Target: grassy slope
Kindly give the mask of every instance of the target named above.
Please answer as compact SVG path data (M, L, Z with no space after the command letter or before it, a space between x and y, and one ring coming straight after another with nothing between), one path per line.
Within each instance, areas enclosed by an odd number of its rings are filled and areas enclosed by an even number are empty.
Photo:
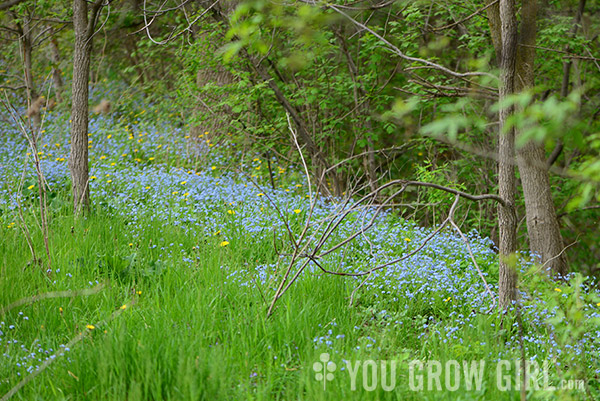
M517 326L511 318L481 312L491 305L459 239L447 232L420 254L371 279L360 292L356 307L348 308L348 299L358 281L307 272L279 302L275 314L266 321L265 312L278 276L272 231L285 249L285 232L278 224L275 211L246 178L222 170L228 159L204 143L200 153L175 130L135 123L138 115L119 120L92 120L91 146L93 211L87 218L76 220L70 214L66 176L64 121L51 122L46 139L44 168L51 184L51 236L52 272L33 264L9 196L14 195L26 150L15 134L6 129L1 175L3 188L0 219L0 305L7 305L20 298L50 291L83 289L103 283L107 286L95 295L42 300L0 315L0 395L7 391L80 332L88 334L15 395L14 399L158 400L217 399L382 399L421 400L518 399L518 392L500 392L496 387L495 370L489 369L482 390L415 392L408 387L408 360L487 360L490 365L499 358L512 359L520 355ZM576 378L590 379L587 396L592 397L598 376L598 333L589 328L599 309L587 297L582 308L584 333L559 332L554 343L548 338L543 305L533 304L524 310L527 355L543 360L562 350ZM353 270L386 260L416 247L428 232L390 216L383 217L368 241L359 239L347 250L346 266L339 255L323 262L330 267ZM398 360L396 390L367 392L360 386L353 392L342 360ZM304 189L288 170L279 176L280 189L271 193L294 227L299 228L307 208ZM33 178L24 183L22 203L40 255L44 255L39 230L34 227ZM324 351L339 365L325 392L312 367ZM473 238L473 247L493 289L497 267L485 241ZM586 397L583 392L531 392L532 398ZM538 283L544 302L563 296L542 280ZM343 238L357 226L358 215L342 226L336 238ZM247 169L259 175L261 161L247 161ZM325 218L332 208L322 204L317 214ZM564 377L553 366L550 373L553 381ZM557 305L567 304L572 292L564 285L565 299ZM565 343L577 347L571 354ZM546 284L551 294L540 289Z

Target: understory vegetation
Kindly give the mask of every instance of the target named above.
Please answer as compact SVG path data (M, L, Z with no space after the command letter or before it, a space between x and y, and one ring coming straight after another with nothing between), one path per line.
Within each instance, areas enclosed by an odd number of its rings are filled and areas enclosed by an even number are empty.
M308 1L0 0L0 400L600 400L600 2L596 0Z
M277 303L275 313L265 320L265 312L293 251L285 225L298 235L309 217L311 202L301 166L271 163L276 187L271 188L266 159L241 154L232 144L211 146L209 133L194 138L165 121L155 121L152 109L140 108L120 116L96 117L90 122L91 210L86 216L74 217L71 210L64 130L68 120L64 114L49 114L39 148L47 189L51 265L34 260L23 236L25 226L37 251L42 253L36 181L27 144L6 125L2 129L1 253L2 257L1 303L6 306L26 295L66 292L61 296L35 300L2 311L0 327L2 394L47 362L52 364L14 396L19 399L456 399L457 393L448 390L414 391L409 388L409 362L416 360L512 360L525 357L549 362L549 381L556 384L566 379L584 379L586 389L527 390L533 399L598 396L600 298L594 282L575 274L560 284L538 276L534 259L523 253L517 262L522 276L538 278L519 287L523 302L519 321L494 309L498 267L494 245L473 231L466 236L485 281L479 275L463 239L450 226L428 240L432 232L385 210L377 215L375 205L354 209L342 221L340 212L353 209L353 201L318 200L313 207L309 229L318 234L321 221L338 220L340 224L328 241L333 244L356 233L374 216L376 224L353 241L317 261L320 267L337 272L359 272L408 254L425 243L424 249L367 277L328 276L312 261L289 292ZM395 391L351 389L350 377L343 368L345 361L371 360L398 360ZM495 370L489 368L480 389L459 392L464 399L504 399L507 395L496 387ZM312 367L323 352L341 367L325 392Z

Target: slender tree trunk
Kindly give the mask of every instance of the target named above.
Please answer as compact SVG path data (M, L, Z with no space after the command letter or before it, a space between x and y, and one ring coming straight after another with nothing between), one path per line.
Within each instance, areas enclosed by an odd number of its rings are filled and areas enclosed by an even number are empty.
M23 26L21 38L21 42L23 57L25 78L28 94L31 100L34 101L36 100L38 96L34 83L32 69L32 53L31 34L30 27L28 22L24 22Z
M355 109L354 113L357 118L364 118L364 123L363 127L358 127L359 131L368 133L363 136L367 144L366 148L367 152L363 158L363 165L370 188L372 192L376 191L378 186L377 183L376 170L375 149L373 141L369 134L373 132L372 124L369 117L370 111L370 104L367 98L367 94L363 84L358 77L358 67L352 56L348 48L344 34L336 31L335 33L341 48L346 58L348 70L353 82L353 93ZM362 103L358 96L363 98Z
M88 36L88 6L86 0L73 0L73 20L75 36L75 44L73 60L72 97L71 122L71 143L69 163L72 181L72 189L75 213L89 208L89 176L88 153L88 92L91 46L91 40Z
M58 41L53 35L50 40L49 46L50 52L50 59L52 66L52 77L56 100L58 102L62 101L62 93L63 87L62 72L59 67L60 61L60 54L58 46ZM54 34L53 30L50 26L50 35Z
M516 283L517 279L515 268L511 263L511 256L517 251L516 234L516 219L515 204L516 188L515 165L515 132L513 128L505 129L507 119L513 112L513 107L505 107L499 111L499 140L498 151L499 155L498 174L499 195L505 201L505 205L500 205L498 210L500 266L499 273L499 303L502 308L507 308L516 298ZM515 72L517 45L517 26L515 6L514 0L500 0L499 4L488 8L489 25L501 68L499 96L500 102L515 92Z
M527 227L530 247L530 251L540 256L542 262L552 269L553 273L563 275L567 273L568 269L566 257L563 251L564 245L552 197L544 145L530 142L517 151L517 159L522 185L525 203ZM518 92L534 86L534 74L535 46L536 38L537 0L523 0L522 7L520 44L526 45L520 47L518 51L516 69L518 78L515 89Z
M16 22L16 29L19 35L19 41L23 66L24 77L27 94L27 100L30 105L36 101L39 95L36 90L33 78L32 65L32 53L31 32L30 25L26 17L22 22ZM41 121L40 112L32 114L34 126L39 127ZM14 19L18 19L17 15L13 14Z

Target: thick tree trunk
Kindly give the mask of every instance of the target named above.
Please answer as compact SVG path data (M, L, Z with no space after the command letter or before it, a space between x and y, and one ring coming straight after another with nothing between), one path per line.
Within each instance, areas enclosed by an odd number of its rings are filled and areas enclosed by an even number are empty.
M71 143L69 163L72 181L72 189L75 213L89 208L89 176L88 153L88 89L91 47L91 39L88 35L88 6L86 0L73 0L73 20L75 36L75 44L73 60L72 97L71 122Z
M530 247L530 251L540 256L542 262L556 274L565 275L568 270L567 262L564 252L563 241L552 197L544 145L530 142L517 151L517 159L525 201L527 227ZM517 92L534 86L534 72L533 68L535 57L536 28L537 10L537 0L523 0L522 7L522 20L520 44L526 45L519 48L516 68L518 79L516 87Z

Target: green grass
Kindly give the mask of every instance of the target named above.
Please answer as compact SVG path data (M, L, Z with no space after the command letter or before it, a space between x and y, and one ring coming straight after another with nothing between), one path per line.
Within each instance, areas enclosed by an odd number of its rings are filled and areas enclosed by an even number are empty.
M218 247L218 240L204 244L196 251L200 260L191 267L171 265L161 271L146 273L147 264L131 261L132 254L144 262L154 258L148 247L129 246L124 222L96 211L86 219L73 220L70 216L56 216L52 222L51 245L54 270L61 270L48 276L38 265L25 265L30 256L20 233L15 230L3 230L0 303L4 305L24 296L41 293L57 288L72 289L88 288L97 280L108 286L96 295L42 300L12 311L2 320L22 322L7 334L27 345L38 339L43 349L57 348L82 331L89 331L85 339L17 393L13 399L29 400L48 399L123 400L201 400L228 399L273 400L387 399L410 400L470 399L518 399L517 394L495 392L492 386L480 392L411 392L408 385L408 359L486 359L489 353L503 352L502 335L489 332L490 323L499 323L497 317L482 316L478 320L480 326L460 332L467 345L470 340L474 346L417 340L419 316L410 313L401 317L403 324L389 327L369 315L368 308L348 308L349 280L315 275L302 281L280 301L273 316L266 320L266 301L259 290L241 286L227 277L227 271L220 266L235 266L248 259L247 248ZM313 338L326 335L331 329L337 363L342 357L355 360L399 359L397 388L394 392L351 390L349 376L338 369L335 380L328 383L326 392L315 379L312 365L327 348L315 346ZM21 379L11 367L4 365L0 392L4 393ZM164 240L194 243L194 239L181 237L181 232L172 229ZM254 257L274 258L268 244L260 244L261 248L254 249ZM129 305L121 314L103 324L123 304ZM152 232L144 232L140 244L154 237ZM366 336L375 338L375 346L366 348ZM475 346L475 340L488 343L485 347ZM19 311L28 316L29 320L19 319ZM335 334L344 334L344 339L335 339ZM93 330L85 329L88 324L96 326Z

